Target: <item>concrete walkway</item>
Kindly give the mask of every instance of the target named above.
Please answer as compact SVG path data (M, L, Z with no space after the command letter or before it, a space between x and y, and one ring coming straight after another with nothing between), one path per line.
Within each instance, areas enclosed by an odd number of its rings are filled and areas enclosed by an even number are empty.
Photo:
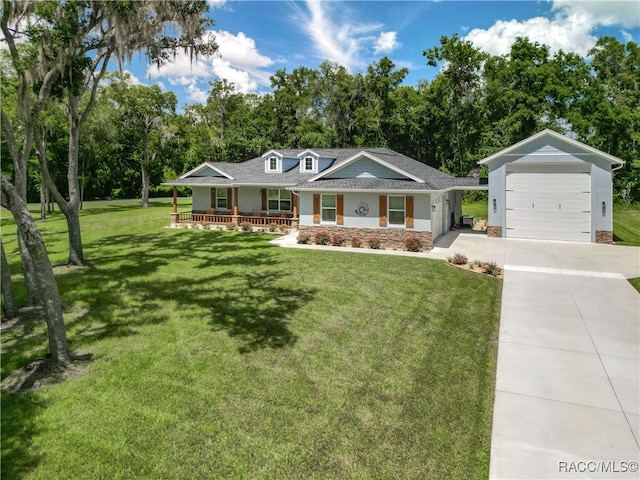
M464 253L469 259L494 260L505 268L503 289L490 466L490 479L597 478L640 478L637 468L640 455L640 295L625 278L640 277L640 248L577 243L526 240L492 239L485 236L459 232L440 238L430 256L444 259L456 252Z
M640 478L637 469L640 455L640 295L626 279L640 276L640 248L579 243L488 238L484 235L463 230L440 237L430 253L416 255L443 260L457 252L465 254L469 260L495 261L505 269L500 327L490 466L490 479L597 478ZM295 246L294 237L279 242ZM370 252L402 254L397 252L366 250Z

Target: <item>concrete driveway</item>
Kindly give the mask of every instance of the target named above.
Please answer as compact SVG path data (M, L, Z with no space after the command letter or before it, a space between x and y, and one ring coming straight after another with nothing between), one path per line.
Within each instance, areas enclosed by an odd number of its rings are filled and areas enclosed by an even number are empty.
M457 252L464 253L471 260L493 260L506 268L503 289L490 467L490 479L595 478L639 478L640 442L640 295L625 278L640 277L640 248L578 243L488 238L484 235L456 232L440 238L429 256L433 258L445 258Z

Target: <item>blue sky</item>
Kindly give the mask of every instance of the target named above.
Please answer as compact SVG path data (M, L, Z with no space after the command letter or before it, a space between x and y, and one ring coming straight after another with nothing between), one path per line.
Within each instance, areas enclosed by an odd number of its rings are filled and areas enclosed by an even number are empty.
M603 0L477 1L357 1L353 0L255 1L209 0L211 8L209 14L216 24L208 35L214 35L220 47L218 56L209 59L201 58L191 64L188 55L179 54L173 62L158 70L138 57L125 68L134 76L134 81L146 84L159 83L164 90L174 90L181 104L206 101L210 81L225 78L236 85L237 91L261 93L271 90L269 78L278 68L290 71L302 65L315 69L325 58L340 63L353 73L366 70L367 65L386 55L399 67L407 67L410 72L404 83L412 86L422 79L430 80L437 72L436 68L428 67L422 54L425 49L438 45L441 36L456 33L489 53L501 55L507 53L510 45L517 36L527 36L532 40L549 45L554 52L560 49L577 53L585 57L599 36L612 35L624 42L630 39L640 44L640 2Z

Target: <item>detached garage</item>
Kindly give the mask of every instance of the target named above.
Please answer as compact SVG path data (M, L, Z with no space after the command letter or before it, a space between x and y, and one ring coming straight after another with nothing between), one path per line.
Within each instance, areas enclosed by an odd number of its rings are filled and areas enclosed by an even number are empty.
M488 166L489 174L489 215L487 231L490 237L520 238L608 243L613 242L612 225L612 171L623 164L622 160L550 130L545 130L479 162Z

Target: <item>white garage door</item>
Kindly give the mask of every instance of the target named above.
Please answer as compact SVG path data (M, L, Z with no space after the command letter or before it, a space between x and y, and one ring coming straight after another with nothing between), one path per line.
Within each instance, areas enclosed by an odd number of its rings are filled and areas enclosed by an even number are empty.
M589 165L558 165L548 164L524 165L513 164L507 165L506 180L506 236L510 238L526 238L591 242L591 182Z

